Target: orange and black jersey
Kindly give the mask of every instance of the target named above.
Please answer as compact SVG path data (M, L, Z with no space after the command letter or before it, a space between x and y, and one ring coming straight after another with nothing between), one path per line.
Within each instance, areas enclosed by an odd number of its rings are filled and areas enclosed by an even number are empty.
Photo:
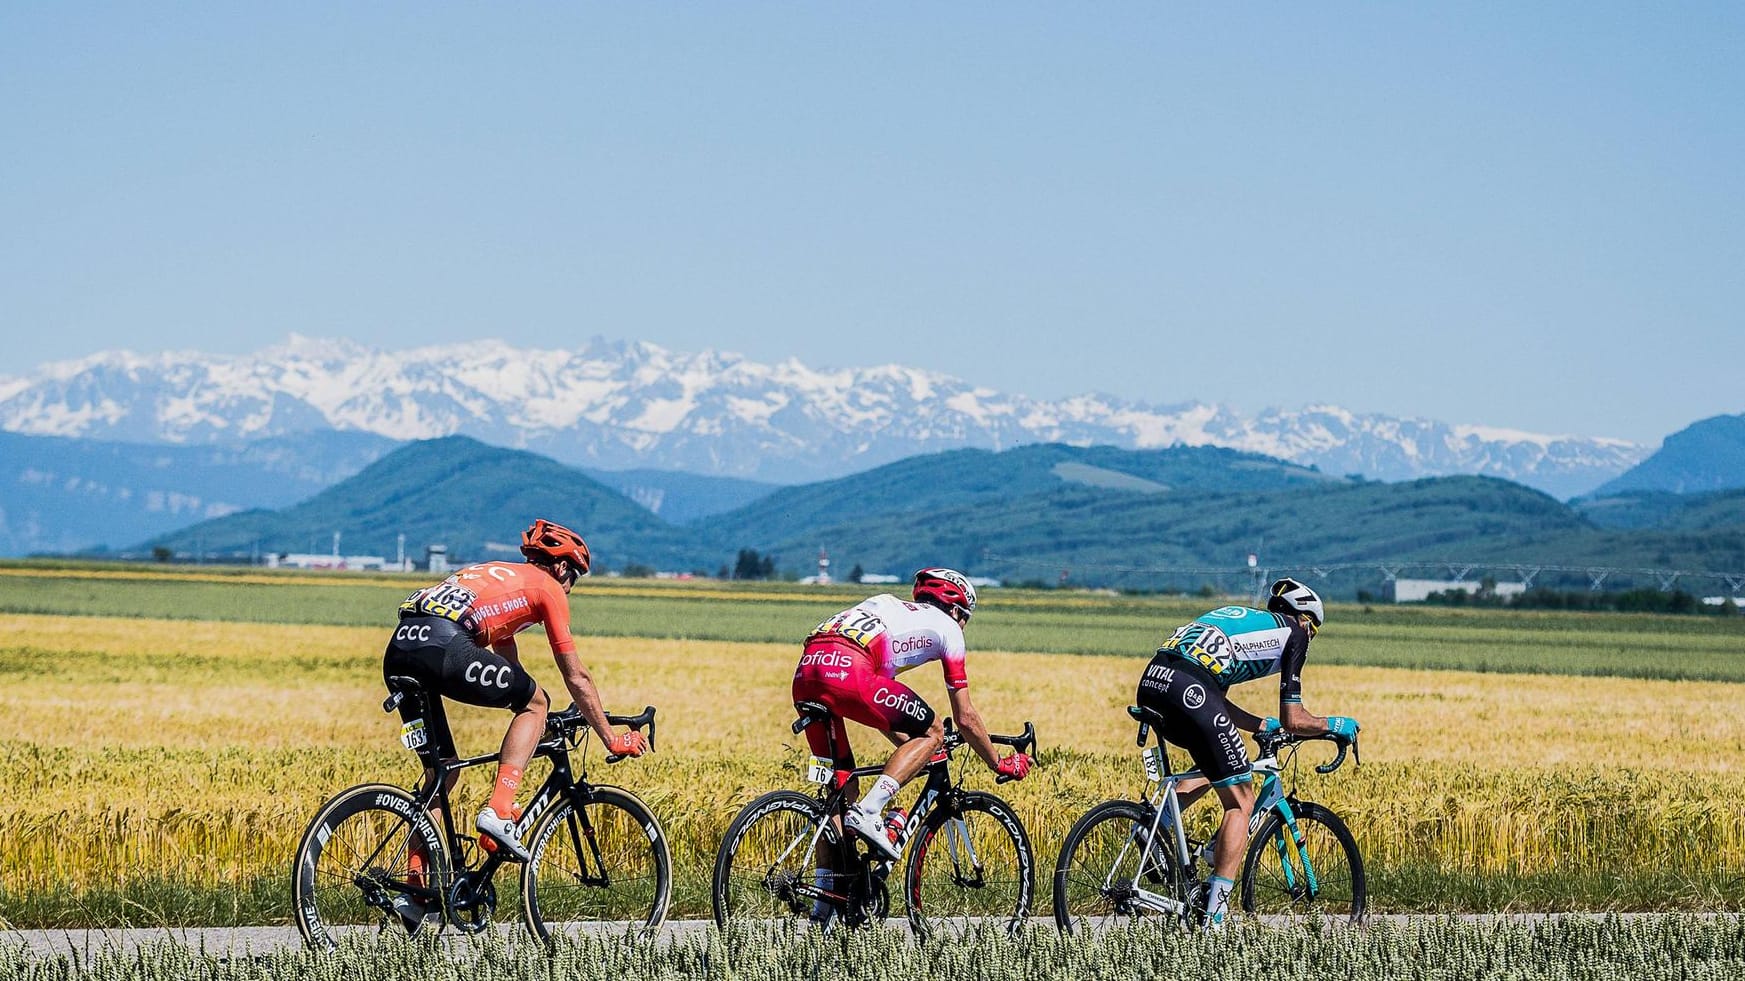
M400 605L400 616L435 616L460 623L480 646L495 646L512 640L516 634L535 624L543 624L553 653L574 653L575 643L570 631L570 614L567 594L552 576L539 567L524 563L489 562L463 567L438 584L415 591Z

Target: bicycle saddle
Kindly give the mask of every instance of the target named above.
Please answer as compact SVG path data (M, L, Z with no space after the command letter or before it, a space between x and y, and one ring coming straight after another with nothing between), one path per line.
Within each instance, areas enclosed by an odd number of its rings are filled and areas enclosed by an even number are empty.
M797 734L816 722L827 720L832 714L830 709L824 704L813 701L800 701L795 703L795 707L800 716L793 724L792 731Z

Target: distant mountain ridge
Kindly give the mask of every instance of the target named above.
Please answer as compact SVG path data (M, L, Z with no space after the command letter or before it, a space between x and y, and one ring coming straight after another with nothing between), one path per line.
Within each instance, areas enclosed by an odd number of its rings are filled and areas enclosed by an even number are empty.
M201 445L189 446L131 444L0 432L0 555L85 551L100 546L120 547L206 519L252 508L288 506L350 476L392 448L394 442L368 433L326 431L260 440L240 446Z
M1640 491L1662 491L1680 494L1699 493L1745 488L1745 414L1716 416L1699 421L1667 437L1660 449L1632 469L1600 487L1593 495L1601 496Z
M535 517L548 517L582 530L601 568L620 568L628 561L685 566L702 555L720 551L698 546L698 535L661 520L642 506L575 469L535 454L489 446L467 437L446 437L403 445L352 476L296 504L279 510L257 509L202 522L134 546L137 552L157 547L233 556L272 552L325 551L332 533L339 532L346 554L396 556L403 533L409 555L421 556L426 545L443 544L458 559L518 558L519 533Z
M1143 451L1046 445L1004 451L956 450L906 460L841 480L784 488L735 510L678 527L575 469L528 452L491 447L462 436L406 444L354 476L288 509L228 515L142 543L185 554L195 548L237 556L323 548L334 530L342 533L347 552L393 555L398 533L415 555L428 543L446 543L459 561L514 555L514 534L535 515L571 522L588 537L601 572L637 565L707 573L732 564L737 549L756 548L792 575L810 572L821 548L827 550L839 575L856 564L871 572L904 574L923 564L949 564L976 575L1048 581L1070 572L1075 584L1197 588L1203 580L1173 578L1168 568L1231 568L1252 550L1271 568L1313 569L1318 565L1465 560L1745 571L1745 493L1651 501L1607 528L1596 527L1580 510L1525 486L1493 478L1457 476L1388 484L1329 476L1281 461L1206 446Z
M965 447L993 449L1048 442L1144 449L1178 446L1219 446L1272 456L1335 474L1357 473L1383 481L1465 472L1504 477L1565 497L1585 492L1642 460L1648 449L1624 440L1539 434L1350 412L1330 405L1244 416L1227 408L1197 402L1160 406L1090 395L1051 401L997 392L956 378L897 365L819 371L792 359L770 366L725 353L678 354L650 344L592 341L577 350L525 350L493 340L392 352L295 336L283 345L242 356L108 352L0 380L0 429L30 434L183 444L220 443L326 428L373 433L399 441L462 434L496 445L526 448L574 465L611 470L653 468L791 484L837 477L922 453Z

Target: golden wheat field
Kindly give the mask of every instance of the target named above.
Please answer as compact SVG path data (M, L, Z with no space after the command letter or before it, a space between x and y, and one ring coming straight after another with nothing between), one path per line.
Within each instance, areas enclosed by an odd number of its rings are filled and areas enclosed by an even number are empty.
M303 827L322 799L355 782L414 780L417 764L397 743L398 718L381 712L380 629L0 614L7 645L0 655L0 763L0 896L113 889L138 876L212 889L282 877ZM1304 683L1311 711L1354 715L1363 721L1363 764L1320 779L1303 767L1305 793L1344 814L1381 883L1389 870L1433 870L1452 875L1598 878L1672 874L1723 882L1745 865L1745 685L1311 666ZM580 638L580 649L613 711L659 706L658 753L609 768L595 761L592 778L629 787L652 805L672 840L678 912L694 914L718 837L739 806L763 790L798 785L804 742L791 734L788 686L797 650L788 645ZM1016 804L1046 867L1071 823L1090 803L1143 790L1128 705L1141 660L976 650L970 660L972 693L993 730L1010 732L1035 722L1043 754L1032 778L998 791ZM450 713L463 752L494 750L508 716L454 705ZM528 667L544 684L558 681L539 639L523 644ZM1232 692L1237 703L1265 713L1276 691L1263 681ZM946 703L938 676L922 670L904 677L939 707ZM490 776L480 767L461 786L475 808ZM1725 905L1729 897L1706 889L1682 904ZM864 731L856 740L864 760L883 752ZM1372 904L1388 907L1386 886L1371 888ZM971 772L969 784L992 789L991 775Z

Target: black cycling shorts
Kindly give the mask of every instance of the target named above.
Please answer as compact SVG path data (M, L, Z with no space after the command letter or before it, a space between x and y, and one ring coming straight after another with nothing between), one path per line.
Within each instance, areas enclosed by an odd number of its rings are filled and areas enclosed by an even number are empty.
M442 697L477 706L523 711L537 692L537 683L522 667L479 645L455 621L429 616L402 617L385 652L382 676L404 675L419 679L428 695L424 716L431 752L444 759L458 757L442 702ZM419 717L417 701L409 698L402 701L399 710L405 722Z
M1226 785L1248 781L1252 769L1241 734L1233 724L1224 691L1200 665L1162 652L1149 663L1137 688L1137 704L1157 712L1165 721L1160 734L1168 741L1187 749L1197 768L1216 785Z

